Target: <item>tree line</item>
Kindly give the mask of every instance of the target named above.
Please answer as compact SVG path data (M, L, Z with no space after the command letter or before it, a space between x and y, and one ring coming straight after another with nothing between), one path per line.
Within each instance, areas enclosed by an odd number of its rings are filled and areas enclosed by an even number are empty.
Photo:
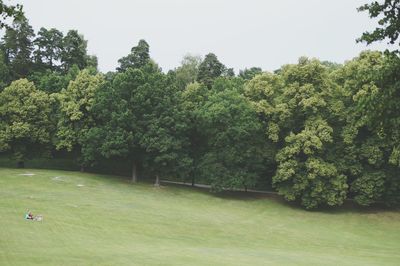
M355 58L341 64L301 57L296 64L288 64L271 73L257 67L241 70L238 75L219 61L215 54L209 53L204 58L188 55L184 57L180 66L165 73L150 56L149 44L141 39L128 55L118 60L119 65L115 72L101 73L97 70L97 58L87 54L87 41L74 29L65 35L56 29L41 28L36 34L25 17L6 29L0 44L0 151L11 155L21 168L27 159L56 150L63 150L73 155L83 169L107 160L127 159L132 170L132 181L136 182L139 168L154 177L157 186L162 178L177 178L195 183L199 180L211 184L212 190L257 188L267 183L288 201L297 201L307 208L323 206L340 206L347 198L353 198L358 204L366 206L380 202L390 205L398 204L400 200L400 59L398 52L364 51ZM381 30L363 34L361 40L370 41L382 39ZM362 7L373 15L377 6L372 4Z

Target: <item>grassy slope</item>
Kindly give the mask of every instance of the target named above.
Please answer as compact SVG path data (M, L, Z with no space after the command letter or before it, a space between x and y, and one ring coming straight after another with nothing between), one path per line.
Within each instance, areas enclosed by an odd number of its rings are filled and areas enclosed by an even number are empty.
M122 179L75 172L41 170L21 170L0 168L0 265L223 265L398 265L400 258L400 213L395 211L365 212L344 209L326 212L309 212L292 207L273 199L240 199L232 197L221 198L196 190L186 188L166 187L157 189L148 184L132 185ZM42 223L23 220L23 214L28 209L45 216ZM21 176L24 172L35 173L35 176Z

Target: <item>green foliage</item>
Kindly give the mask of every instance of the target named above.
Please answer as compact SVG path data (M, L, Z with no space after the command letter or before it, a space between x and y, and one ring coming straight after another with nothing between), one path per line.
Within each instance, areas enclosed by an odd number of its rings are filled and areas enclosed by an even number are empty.
M62 68L67 72L73 65L77 65L81 69L88 67L88 61L93 63L93 59L87 55L87 42L82 35L79 34L77 30L70 30L64 38L62 42L63 46L61 53Z
M199 69L202 60L201 57L189 55L186 55L183 59L181 63L181 66L176 69L175 72L176 83L178 87L178 88L182 90L186 88L187 85L196 81L198 77Z
M4 59L10 70L11 77L10 77L9 81L15 80L26 77L31 73L33 64L32 53L34 49L33 40L35 34L27 19L23 17L23 19L15 21L12 26L7 28L1 42L1 49L4 55Z
M10 70L8 66L5 61L4 56L1 52L0 55L0 93L2 89L8 85L10 77Z
M219 90L214 87L208 96L206 101L198 107L198 121L203 138L206 139L206 149L200 160L200 171L203 176L210 181L213 190L250 188L254 188L256 183L267 166L266 161L274 159L274 151L264 140L262 132L262 125L258 119L256 112L249 102L244 96L240 94L240 87L238 88L227 80L220 80L218 85L222 85L225 90Z
M246 85L245 94L250 98L261 117L266 127L266 136L277 144L279 150L276 157L277 169L273 182L279 193L289 200L299 200L307 208L313 208L324 204L332 206L341 205L346 197L347 189L347 177L339 171L335 159L338 155L331 145L337 141L337 136L333 134L333 124L338 118L329 110L333 109L331 99L336 88L332 84L329 78L327 69L319 61L300 58L298 65L285 65L278 74L265 73L254 78Z
M226 68L218 59L215 54L211 53L210 53L206 55L204 59L199 66L199 70L198 74L197 79L198 82L203 83L209 88L211 88L213 81L217 78L221 76L224 72Z
M126 71L129 68L139 68L143 67L148 63L150 59L149 50L149 45L145 40L141 39L138 43L138 45L132 48L130 54L118 60L118 62L120 65L117 69L117 71L122 72Z
M382 199L384 193L385 187L385 181L386 177L384 172L380 171L374 172L368 172L363 175L355 180L351 185L351 190L356 194L355 199L359 204L367 206L378 201Z
M22 8L23 8L22 5L19 4L15 5L8 5L4 4L3 0L0 0L0 18L1 16L0 24L0 28L4 28L4 27L8 28L10 26L4 21L8 18L12 18L14 21L15 22L24 18L24 14Z
M116 72L97 74L97 57L87 55L87 41L75 30L70 30L65 37L60 30L41 28L36 35L26 18L21 17L7 28L0 45L0 150L13 154L21 163L35 151L48 151L51 145L78 159L81 166L98 166L109 160L128 164L124 169L132 168L132 176L135 181L137 167L149 176L206 182L211 185L213 190L259 188L260 184L272 186L287 200L300 202L306 208L341 205L347 197L353 198L359 205L370 205L381 202L391 205L400 203L400 58L398 54L366 51L343 65L304 57L300 58L298 64L284 65L272 74L255 67L241 70L236 78L233 69L226 68L213 53L207 54L204 59L194 56L185 56L179 67L166 73L150 58L148 42L140 40L127 56L121 58ZM399 1L388 0L381 4L376 2L362 6L359 10L369 12L371 18L379 18L380 28L363 34L360 40L369 43L388 38L393 45L398 39ZM0 1L0 16L18 16L19 7L6 6Z
M35 61L38 69L42 68L52 70L56 70L59 64L56 64L61 60L62 54L63 48L64 50L63 36L62 32L54 28L48 30L42 27L37 34L36 39L33 41L37 48L35 49L34 54Z
M378 22L379 26L371 32L364 32L361 37L357 41L363 41L369 44L374 43L372 42L388 39L390 44L395 44L399 37L400 31L399 25L400 25L400 0L385 0L382 2L374 1L370 4L366 4L358 8L358 11L364 11L368 12L370 18L379 18Z
M38 89L45 91L48 93L56 93L61 92L62 89L66 89L70 82L76 78L80 71L78 67L75 65L65 74L55 71L51 71L49 68L45 71L32 73L29 77L30 80L34 82Z
M103 84L104 80L100 74L96 75L91 75L88 70L83 70L78 75L75 80L71 81L66 89L63 89L57 96L59 103L59 111L56 137L56 149L65 149L69 151L80 151L86 137L87 132L95 125L94 116L92 109L95 102L95 95L101 85Z
M369 205L383 200L387 204L399 203L398 195L400 191L398 185L400 181L398 177L400 172L397 147L400 140L399 135L400 126L398 102L399 81L397 73L400 65L396 55L377 52L363 52L355 59L346 63L343 67L332 74L337 84L343 88L342 97L345 107L343 116L346 122L343 132L343 140L346 145L346 152L351 155L348 161L343 164L343 168L352 181L351 190L357 202L363 205Z
M27 158L38 152L46 150L49 146L51 138L51 132L53 128L50 118L52 99L44 92L38 91L35 87L33 83L25 79L12 82L10 86L4 89L0 94L0 151L10 151L14 157L18 162L23 162Z
M258 67L253 67L249 69L240 70L239 73L239 77L240 77L246 80L250 80L254 78L255 76L260 74L262 73L262 69Z

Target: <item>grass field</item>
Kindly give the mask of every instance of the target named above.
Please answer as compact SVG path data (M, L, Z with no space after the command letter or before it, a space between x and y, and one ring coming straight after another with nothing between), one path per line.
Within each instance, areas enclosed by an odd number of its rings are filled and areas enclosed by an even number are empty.
M141 183L133 185L127 181L117 177L49 170L23 170L0 168L0 265L400 265L400 212L384 210L358 210L350 207L327 211L311 212L297 208L273 198L263 197L247 197L232 194L221 197L196 189L169 186L155 189L151 184ZM43 223L24 220L24 212L28 209L45 217ZM21 175L27 173L35 175Z

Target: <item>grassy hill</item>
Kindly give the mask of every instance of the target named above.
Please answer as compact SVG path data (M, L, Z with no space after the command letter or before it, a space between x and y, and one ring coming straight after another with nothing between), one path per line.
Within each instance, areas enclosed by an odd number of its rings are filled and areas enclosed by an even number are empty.
M273 198L263 197L245 197L241 194L218 196L196 189L169 186L156 189L151 184L141 183L133 185L122 178L74 172L47 170L23 170L0 168L0 265L289 265L398 265L400 261L400 212L384 210L359 210L352 208L344 208L327 211L311 212L297 208ZM45 217L43 223L24 220L24 213L28 209Z

